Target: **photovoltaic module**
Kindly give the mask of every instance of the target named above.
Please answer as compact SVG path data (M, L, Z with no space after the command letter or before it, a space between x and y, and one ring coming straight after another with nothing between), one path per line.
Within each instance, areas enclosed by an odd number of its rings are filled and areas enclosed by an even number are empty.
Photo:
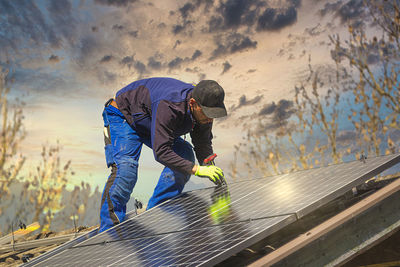
M275 176L229 184L228 187L214 187L185 193L137 216L130 218L109 230L63 250L50 256L43 255L26 264L26 266L173 266L208 266L216 264L288 225L385 170L400 162L400 153L374 158L369 158L364 161L355 161Z

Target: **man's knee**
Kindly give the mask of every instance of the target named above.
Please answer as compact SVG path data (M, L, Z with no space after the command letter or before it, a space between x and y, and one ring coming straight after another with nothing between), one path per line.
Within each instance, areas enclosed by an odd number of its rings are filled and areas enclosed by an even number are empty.
M118 201L119 204L123 206L128 202L137 180L137 176L138 162L130 157L124 157L117 160L117 169L116 178L114 183L114 187L110 195L111 199Z

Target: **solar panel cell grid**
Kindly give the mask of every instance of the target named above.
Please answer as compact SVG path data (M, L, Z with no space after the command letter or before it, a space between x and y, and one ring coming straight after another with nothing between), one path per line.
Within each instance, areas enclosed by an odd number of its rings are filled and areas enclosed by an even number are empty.
M368 159L366 163L358 161L260 179L230 184L228 189L218 188L210 188L187 193L178 198L166 202L138 216L132 218L109 230L41 262L42 266L116 266L127 265L131 266L206 265L215 264L246 247L276 231L347 191L371 177L400 161L399 154Z
M161 245L152 247L148 247L144 250L137 253L140 254L145 253L152 256L145 257L149 264L154 266L160 264L167 256L169 260L164 263L174 265L183 262L189 263L194 262L204 262L212 256L216 256L226 251L233 246L255 235L270 225L276 224L277 222L287 220L294 221L294 218L289 218L289 216L282 216L276 218L259 220L252 222L245 223L234 225L224 226L223 231L217 227L209 229L196 230L197 235L192 231L178 233L170 234L164 239L158 241ZM141 261L132 257L133 253L116 262L111 266L115 266L128 264L141 263Z

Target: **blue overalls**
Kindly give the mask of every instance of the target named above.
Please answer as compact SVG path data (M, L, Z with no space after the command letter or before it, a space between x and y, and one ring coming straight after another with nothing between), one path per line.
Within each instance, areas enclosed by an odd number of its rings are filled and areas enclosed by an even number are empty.
M138 163L143 143L152 149L151 139L139 135L134 128L129 125L121 111L111 105L107 102L102 115L103 115L105 133L105 150L107 166L111 168L111 173L104 188L101 201L100 220L100 227L99 232L104 231L113 226L123 221L126 213L126 206L137 180L138 167ZM165 167L160 175L159 180L149 201L147 207L149 209L167 200L180 194L191 175L184 174ZM191 144L179 137L175 139L172 147L173 151L183 158L188 160L194 163L195 159Z

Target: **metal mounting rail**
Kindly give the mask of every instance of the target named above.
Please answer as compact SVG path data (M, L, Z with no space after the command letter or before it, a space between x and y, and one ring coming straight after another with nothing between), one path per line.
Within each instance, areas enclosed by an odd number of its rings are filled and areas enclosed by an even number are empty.
M267 266L289 266L294 262L307 262L307 264L316 265L323 264L325 266L335 266L345 263L374 245L382 241L400 229L400 216L399 212L400 206L400 179L397 180L345 210L328 220L296 238L251 264L252 267ZM324 243L331 245L334 241L329 243L330 236L334 240L340 240L340 251L334 251L330 245L330 250L327 252L323 249ZM360 240L356 243L354 236L360 236ZM324 255L320 257L316 256L319 251ZM346 240L348 236L353 236L352 240ZM373 227L371 227L371 221L368 221L369 217L373 222ZM356 229L361 233L356 233ZM381 221L377 218L383 218Z
M71 240L83 235L83 234L79 233L81 234L70 234L59 236L46 238L35 240L20 242L17 243L4 245L0 247L0 253L4 253L6 252L22 250L34 248L44 246L48 246L50 245L64 243Z
M30 261L29 262L24 264L23 266L33 266L41 261L58 253L79 243L97 234L98 229L97 228L89 232L83 233L74 238L66 241L69 241L61 245L50 251L49 251L42 255L34 258Z

